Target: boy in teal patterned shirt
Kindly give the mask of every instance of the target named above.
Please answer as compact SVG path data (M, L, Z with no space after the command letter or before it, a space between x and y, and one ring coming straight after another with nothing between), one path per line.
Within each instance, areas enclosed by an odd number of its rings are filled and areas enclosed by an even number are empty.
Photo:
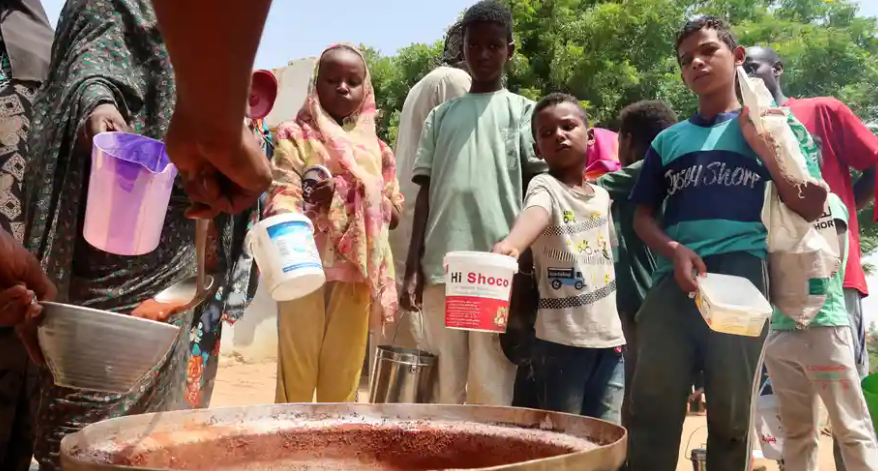
M637 315L638 362L633 379L628 468L632 471L673 471L676 467L687 400L696 373L703 369L710 412L707 465L709 471L739 471L749 466L751 441L750 410L766 332L759 338L716 333L707 326L689 295L698 289L698 278L708 272L745 277L767 296L766 230L761 218L766 182L772 181L785 204L809 222L818 219L823 212L827 189L816 183L807 183L798 188L782 177L773 141L757 132L736 97L736 68L743 63L745 54L722 20L706 17L688 22L678 36L676 50L684 82L699 98L699 113L659 134L644 159L643 167L630 199L638 205L634 223L637 233L659 257L654 284Z

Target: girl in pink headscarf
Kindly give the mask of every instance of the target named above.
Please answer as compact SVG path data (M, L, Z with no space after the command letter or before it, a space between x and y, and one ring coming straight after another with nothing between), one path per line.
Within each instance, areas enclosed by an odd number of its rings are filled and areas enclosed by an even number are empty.
M388 240L389 229L395 224L402 202L395 170L395 160L389 147L377 137L375 97L365 61L358 49L349 45L336 45L327 49L320 57L306 101L296 118L279 126L272 163L274 180L267 204L266 215L284 212L305 213L312 221L327 281L326 286L303 298L279 303L279 357L276 402L310 402L316 393L317 402L343 402L355 400L365 353L369 326L376 328L392 318L398 306L392 258ZM322 166L332 175L303 193L302 174L312 166Z

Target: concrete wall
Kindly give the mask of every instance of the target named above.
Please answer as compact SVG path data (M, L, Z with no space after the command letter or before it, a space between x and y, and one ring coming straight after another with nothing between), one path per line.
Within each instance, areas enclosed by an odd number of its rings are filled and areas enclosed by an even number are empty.
M317 58L311 57L290 62L286 67L271 70L278 80L278 96L272 110L264 120L273 131L281 122L293 119L301 107L307 95L308 86L316 63Z
M221 356L232 356L249 363L256 363L276 360L277 354L278 333L277 328L277 304L270 296L263 283L260 283L255 298L241 319L232 326L224 325L221 340Z

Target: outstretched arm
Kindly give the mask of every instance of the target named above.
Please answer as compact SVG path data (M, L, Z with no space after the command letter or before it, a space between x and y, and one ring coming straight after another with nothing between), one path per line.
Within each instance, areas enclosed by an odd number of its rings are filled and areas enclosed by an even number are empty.
M508 237L494 246L494 252L505 255L511 256L517 259L524 252L535 242L540 235L549 225L551 221L551 217L548 211L541 206L531 206L524 210L516 220L512 230Z
M252 139L246 138L248 131L242 124L248 100L250 75L271 0L255 0L248 2L229 0L152 0L175 72L177 87L177 104L166 139L169 156L184 176L186 190L197 204L190 214L205 217L221 211L235 213L252 206L271 183L271 174L267 160Z
M244 117L249 93L249 84L256 53L272 0L253 0L246 2L231 0L153 0L157 18L174 67L179 97L200 113L204 125L235 138L241 136L241 122ZM220 164L216 167L223 171L224 166Z

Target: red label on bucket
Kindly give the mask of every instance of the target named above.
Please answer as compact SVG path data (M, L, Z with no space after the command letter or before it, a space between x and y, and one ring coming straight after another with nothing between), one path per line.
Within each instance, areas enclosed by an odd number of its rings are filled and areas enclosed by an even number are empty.
M504 333L508 322L508 310L514 271L495 266L461 267L456 264L449 264L446 275L445 326L449 328Z
M494 299L463 296L446 296L445 317L445 326L451 328L505 333L508 319L508 301Z

